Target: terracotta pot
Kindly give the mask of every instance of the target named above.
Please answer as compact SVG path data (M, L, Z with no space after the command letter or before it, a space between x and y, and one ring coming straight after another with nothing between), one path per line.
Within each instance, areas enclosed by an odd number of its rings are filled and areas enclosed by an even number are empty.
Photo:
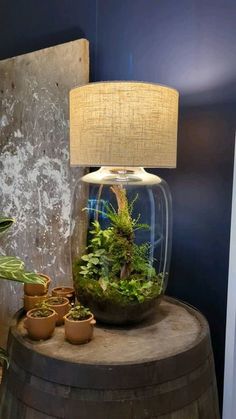
M51 313L48 317L32 317L32 313L38 310L37 308L31 310L26 313L26 318L24 321L24 325L28 332L28 334L30 338L35 340L48 339L53 333L55 328L58 315L54 310L50 309Z
M70 304L74 304L75 300L75 289L72 287L63 286L59 287L56 287L52 289L52 296L56 296L65 297L69 299Z
M63 324L64 322L64 316L67 314L71 307L69 302L68 298L64 297L60 297L63 299L63 303L61 304L50 304L50 300L54 301L52 299L56 297L50 297L46 299L46 302L49 307L50 308L54 310L58 314L58 318L56 324L58 326Z
M65 326L65 336L68 341L73 344L81 344L89 342L92 338L93 334L94 326L96 324L96 320L95 320L93 315L91 315L88 319L79 321L72 320L68 319L68 314L64 316Z
M42 303L46 298L47 300L48 296L46 293L45 295L35 296L24 295L24 307L25 311L27 311L31 310L35 308L37 304Z
M24 284L24 292L26 295L33 296L38 296L47 294L49 286L51 282L51 278L48 276L41 273L37 274L42 277L45 281L45 285L41 284Z

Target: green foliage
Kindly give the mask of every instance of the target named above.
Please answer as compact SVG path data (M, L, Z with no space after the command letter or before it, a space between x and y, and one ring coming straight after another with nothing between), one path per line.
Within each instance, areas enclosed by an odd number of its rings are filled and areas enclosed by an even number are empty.
M24 262L19 259L15 257L4 256L0 256L0 279L11 280L24 283L35 283L44 284L44 280L38 275L34 273L30 272L26 272L24 268ZM16 221L12 218L0 217L0 235L12 226L11 225Z
M155 281L141 281L139 277L134 277L130 280L126 280L112 281L107 278L102 278L98 281L91 279L82 278L77 275L77 281L78 291L80 296L91 297L102 302L111 301L120 305L125 305L141 303L147 300L151 300L159 296L162 290L161 277L155 278Z
M139 273L144 277L150 279L155 278L156 274L156 271L152 264L150 260L149 254L150 250L150 246L148 243L144 243L140 245L138 245L134 244L133 251L132 267L134 272Z
M0 256L0 279L11 280L23 283L35 283L44 284L44 280L38 275L32 272L26 272L24 269L24 262L19 259L15 257L4 256ZM0 219L0 235L10 228L15 221L13 218L3 217L3 215ZM2 360L8 363L7 353L0 347L0 362Z
M46 304L51 305L61 305L65 303L66 303L66 301L64 297L57 296L59 297L50 297L46 300Z
M152 296L153 296L153 282L151 281L143 281L132 279L130 280L122 280L117 283L115 282L111 283L111 286L115 288L118 292L129 300L131 301L135 301L142 302L150 297L150 291ZM158 289L158 294L159 292L159 287Z
M93 229L90 232L91 238L90 243L91 243L88 247L89 250L91 248L94 253L98 250L107 250L109 242L110 242L114 233L112 228L108 228L104 230L102 230L99 222L95 220L92 224Z
M107 274L103 271L106 269L107 263L107 258L105 255L105 249L99 249L85 255L81 257L81 266L80 275L82 275L86 277L87 278L91 278L97 280L99 279L102 274Z
M0 217L0 235L5 232L5 231L11 227L11 225L16 221L12 218L2 217Z
M24 269L24 262L16 257L0 256L0 279L5 279L12 280L23 283L37 283L44 284L44 280L38 275L32 272L26 272Z
M139 223L140 218L140 214L136 219L132 217L133 208L134 204L138 197L138 194L133 200L129 206L125 192L123 192L124 207L116 211L110 203L106 205L106 215L111 222L111 226L115 229L118 234L121 234L127 237L133 236L134 231L141 229L149 229L149 226L146 224ZM121 191L125 191L123 188Z
M88 319L92 314L89 309L89 308L83 306L79 304L77 304L77 305L70 309L69 313L68 314L68 318L69 320L80 321Z
M114 296L115 294L119 295L118 299L122 298L126 301L130 303L135 302L142 302L147 299L151 299L160 294L161 288L160 281L152 282L154 281L144 281L137 277L133 276L132 279L128 280L126 279L110 283L108 279L104 279L100 280L100 285L107 293L111 292Z
M52 296L54 297L49 297L42 301L36 304L36 308L43 309L49 309L50 307L51 306L56 305L60 305L65 303L65 299L66 298L58 296L60 297Z
M24 262L19 259L15 257L1 256L0 257L0 269L6 272L16 272L20 270L21 271L24 267Z
M161 294L163 285L163 275L157 275L156 271L150 259L150 243L144 243L140 245L135 243L135 234L137 230L144 229L149 229L149 225L140 223L140 213L135 219L133 216L134 205L138 198L138 194L129 204L127 198L125 188L114 186L111 189L116 196L117 200L117 210L110 203L105 206L105 213L97 212L106 215L110 223L108 228L102 229L98 220L92 222L92 227L89 233L89 243L87 248L87 252L73 267L75 280L79 289L79 293L85 293L103 300L111 300L123 304L143 303L146 300L155 298Z

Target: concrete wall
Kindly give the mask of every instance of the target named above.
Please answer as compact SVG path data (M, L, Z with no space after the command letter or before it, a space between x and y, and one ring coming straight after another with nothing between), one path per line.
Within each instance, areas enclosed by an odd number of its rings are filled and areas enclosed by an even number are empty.
M88 41L81 39L0 61L0 166L1 170L0 193L1 199L0 212L16 218L16 222L8 234L1 237L0 254L15 255L25 261L26 270L34 270L50 275L53 287L64 284L71 285L72 281L70 246L70 219L72 198L75 184L83 173L82 168L69 168L69 90L75 86L87 83L89 78L89 46ZM6 343L9 322L13 314L22 306L23 286L10 281L0 281L0 346Z

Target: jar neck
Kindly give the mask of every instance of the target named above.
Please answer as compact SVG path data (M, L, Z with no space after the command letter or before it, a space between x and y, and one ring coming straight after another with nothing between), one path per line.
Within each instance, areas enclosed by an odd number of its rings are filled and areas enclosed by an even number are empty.
M112 167L104 166L94 172L92 172L82 177L83 182L93 183L110 184L110 185L115 184L132 185L130 184L143 185L151 185L159 183L163 180L157 176L150 173L146 172L144 168L140 167L120 167L116 166Z
M112 179L117 182L126 182L141 181L143 177L144 174L147 173L144 168L140 167L118 167L102 166L98 171L104 180L113 178Z

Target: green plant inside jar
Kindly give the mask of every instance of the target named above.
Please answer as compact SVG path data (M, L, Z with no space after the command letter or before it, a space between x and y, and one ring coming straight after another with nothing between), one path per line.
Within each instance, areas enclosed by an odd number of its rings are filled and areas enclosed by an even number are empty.
M111 191L115 194L117 202L117 211L110 203L105 206L105 215L109 222L108 228L103 229L98 219L92 222L92 228L89 233L88 245L86 249L86 253L73 265L74 277L79 296L83 299L83 294L96 296L100 299L108 299L124 305L135 303L141 303L155 298L161 294L163 290L164 276L163 272L158 274L153 266L153 261L150 257L150 243L136 244L135 239L137 230L149 230L149 225L140 223L140 213L135 219L133 216L133 211L138 195L129 204L125 188L121 186L112 186ZM99 214L103 214L100 210L94 210Z

